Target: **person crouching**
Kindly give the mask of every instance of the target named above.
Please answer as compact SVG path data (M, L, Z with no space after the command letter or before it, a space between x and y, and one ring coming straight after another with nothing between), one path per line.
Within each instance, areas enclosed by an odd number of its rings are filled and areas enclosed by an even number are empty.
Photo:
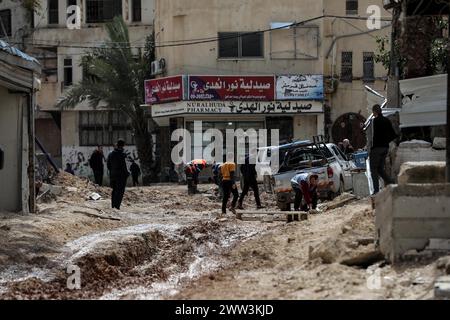
M301 211L300 210L307 212L317 208L318 199L317 190L318 179L318 175L314 174L306 173L298 174L291 179L291 184L293 189L295 193L294 208L295 211ZM302 207L302 202L303 198L305 201L305 203Z

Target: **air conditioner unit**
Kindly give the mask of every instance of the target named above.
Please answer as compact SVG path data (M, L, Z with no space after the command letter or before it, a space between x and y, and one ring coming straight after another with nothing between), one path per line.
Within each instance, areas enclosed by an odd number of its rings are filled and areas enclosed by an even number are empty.
M151 64L151 74L154 75L158 75L164 73L165 71L166 64L165 59L158 59L160 60L153 61Z

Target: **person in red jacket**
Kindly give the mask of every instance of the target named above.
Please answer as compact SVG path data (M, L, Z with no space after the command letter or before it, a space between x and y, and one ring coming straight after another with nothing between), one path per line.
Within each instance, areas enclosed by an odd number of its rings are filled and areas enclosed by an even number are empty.
M302 199L304 198L306 205L302 206L302 211L309 211L317 208L318 197L317 193L318 175L314 174L306 173L302 173L297 175L291 179L291 183L292 187L295 192L294 209L295 211L299 211L301 206Z

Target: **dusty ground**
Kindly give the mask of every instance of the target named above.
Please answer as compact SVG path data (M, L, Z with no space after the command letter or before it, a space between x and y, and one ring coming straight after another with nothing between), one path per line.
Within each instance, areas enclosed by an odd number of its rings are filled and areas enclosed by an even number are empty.
M267 222L266 215L244 214L244 221L236 221L231 214L225 219L215 218L221 207L215 196L211 185L201 185L202 194L189 198L185 186L167 185L127 189L122 211L109 209L109 189L97 187L86 181L63 174L54 183L63 186L61 194L56 196L46 195L40 199L39 214L27 216L4 214L0 215L0 299L162 299L166 298L195 299L424 299L432 297L432 284L438 272L434 261L401 265L394 268L380 261L380 257L374 246L374 218L368 200L353 201L345 206L330 210L325 209L341 202L346 196L322 205L323 213L310 216L308 221L285 224L283 215L276 215L274 222ZM81 290L67 289L67 266L78 265L81 273ZM262 194L268 212L276 210L272 195ZM88 200L92 192L98 192L104 199L97 201ZM251 196L246 208L254 212Z
M403 264L394 268L382 262L375 263L378 259L371 237L374 235L374 218L368 200L362 200L344 207L313 216L306 222L281 226L260 237L248 241L232 250L227 257L230 263L227 268L217 273L204 276L200 280L185 287L175 298L184 299L423 299L432 298L432 285L437 273L433 262ZM380 275L380 287L374 287L370 279L373 274Z

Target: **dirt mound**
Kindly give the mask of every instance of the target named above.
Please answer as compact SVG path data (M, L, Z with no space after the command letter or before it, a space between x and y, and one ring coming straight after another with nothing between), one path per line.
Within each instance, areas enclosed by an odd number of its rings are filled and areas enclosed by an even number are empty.
M348 223L343 226L341 230L336 232L328 237L323 241L316 245L309 248L309 260L321 259L324 264L338 263L349 266L354 266L367 267L374 263L384 259L378 249L375 248L375 229L373 219L373 214L370 210L367 210L355 215Z
M50 180L51 184L47 189L51 189L47 192L40 192L37 197L40 202L48 203L57 200L64 200L73 201L88 200L93 193L97 193L102 197L106 198L111 196L111 190L106 187L101 187L91 182L89 179L75 176L62 171Z

